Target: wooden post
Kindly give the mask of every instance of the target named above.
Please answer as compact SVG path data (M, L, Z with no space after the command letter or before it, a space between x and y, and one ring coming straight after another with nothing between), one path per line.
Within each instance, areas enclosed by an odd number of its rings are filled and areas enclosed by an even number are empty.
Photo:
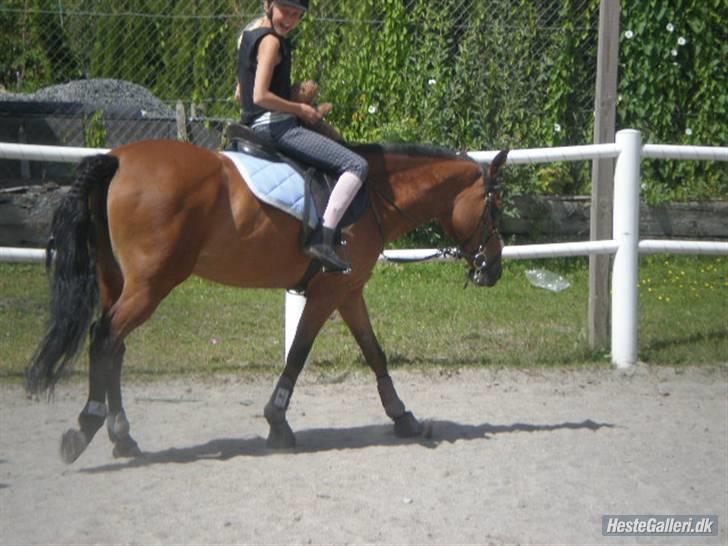
M601 0L600 9L595 105L594 144L615 142L617 87L619 53L620 17L620 0ZM597 348L605 346L609 338L610 293L609 286L610 255L592 255L589 261L589 283L588 336L590 347ZM590 224L590 240L610 239L612 235L612 215L614 180L614 159L598 159L593 161Z
M25 180L29 180L31 176L30 162L26 159L20 160L20 173L21 179ZM18 143L23 144L27 144L26 132L25 131L24 123L22 120L18 129Z
M178 100L176 106L176 113L177 135L179 141L189 142L187 127L187 120L184 106L181 100Z

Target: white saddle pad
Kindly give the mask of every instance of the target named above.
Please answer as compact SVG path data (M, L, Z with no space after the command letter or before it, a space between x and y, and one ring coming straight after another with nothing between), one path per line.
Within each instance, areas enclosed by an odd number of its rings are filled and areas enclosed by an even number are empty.
M274 162L240 152L225 151L221 153L231 159L248 185L253 194L260 200L293 216L303 222L305 192L304 187L305 182L302 176L288 164L280 162ZM310 213L308 222L311 228L315 228L319 221L318 214L312 199L309 196L309 203Z

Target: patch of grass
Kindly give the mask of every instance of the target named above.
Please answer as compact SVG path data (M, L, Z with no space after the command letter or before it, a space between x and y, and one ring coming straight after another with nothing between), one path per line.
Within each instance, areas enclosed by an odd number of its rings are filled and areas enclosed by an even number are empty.
M365 291L372 321L392 366L544 366L609 362L607 351L590 351L587 341L588 267L586 258L507 262L501 281L493 289L463 288L465 269L462 264L379 265ZM250 372L278 373L282 368L284 295L282 291L233 289L192 278L176 289L161 305L150 321L133 333L127 341L125 373L140 376ZM640 359L656 364L721 363L728 359L728 259L721 257L680 257L650 256L642 259L640 277ZM43 333L46 314L47 282L41 266L0 265L0 378L19 378ZM335 374L366 366L344 322L336 314L328 322L315 344L311 364L314 373ZM523 273L532 267L554 270L570 280L572 287L558 294L531 286ZM77 373L86 374L85 355L76 366Z
M127 344L128 361L131 367L137 368L150 375L197 372L204 373L272 369L283 360L283 330L282 313L284 298L283 291L261 290L242 290L218 285L196 278L191 278L180 286L162 303L149 322L133 333Z
M646 362L671 364L713 362L728 362L728 259L724 257L699 257L652 255L642 259L640 281L640 358Z
M44 331L43 324L47 307L47 282L41 265L14 265L0 264L0 376L19 375L24 369Z
M587 306L588 283L584 274L563 273L572 283L572 288L558 294L532 287L523 274L524 264L513 263L507 264L502 280L492 289L464 286L465 269L462 264L381 265L379 271L368 286L367 293L372 315L384 346L388 348L393 362L434 364L446 366L475 365L539 365L591 360L595 357L586 348L585 317Z

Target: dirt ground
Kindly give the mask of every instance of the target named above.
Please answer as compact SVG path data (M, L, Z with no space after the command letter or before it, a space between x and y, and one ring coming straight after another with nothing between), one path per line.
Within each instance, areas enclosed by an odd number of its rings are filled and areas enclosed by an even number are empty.
M639 367L627 376L609 369L559 370L486 370L394 372L394 381L410 410L429 423L425 438L398 440L379 405L374 381L365 373L338 377L301 377L288 416L297 435L298 447L289 453L269 452L264 445L267 428L261 412L274 384L273 378L231 378L126 384L126 410L144 456L135 460L115 460L103 429L77 462L66 467L58 456L59 435L72 425L85 400L85 386L77 381L60 385L52 403L29 401L18 386L0 385L0 544L213 544L249 543L524 544L727 544L728 511L728 366L683 369ZM695 538L618 538L602 536L601 517L606 514L711 514L719 516L718 536Z

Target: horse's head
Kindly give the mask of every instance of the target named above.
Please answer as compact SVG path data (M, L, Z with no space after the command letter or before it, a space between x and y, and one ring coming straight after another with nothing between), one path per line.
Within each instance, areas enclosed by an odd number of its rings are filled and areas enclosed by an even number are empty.
M497 154L487 170L483 169L482 184L476 184L462 193L456 201L449 222L444 223L445 228L458 242L459 255L467 260L469 265L468 280L479 286L494 286L502 274L502 263L501 259L503 244L499 229L502 215L502 207L501 190L497 180L498 175L507 158L508 150L503 150Z

